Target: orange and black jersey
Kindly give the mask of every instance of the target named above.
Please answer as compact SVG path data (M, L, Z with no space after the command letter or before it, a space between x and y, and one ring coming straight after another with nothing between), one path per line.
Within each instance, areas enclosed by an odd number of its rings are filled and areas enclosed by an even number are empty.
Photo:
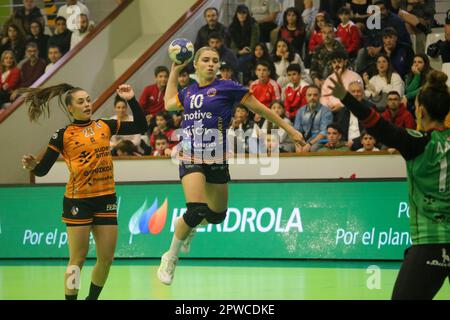
M66 187L65 197L70 198L86 198L102 196L115 193L115 186L113 172L113 164L110 147L110 137L117 134L124 135L143 133L147 130L147 125L145 117L137 101L135 98L128 101L133 114L134 122L121 122L117 120L100 120L76 121L64 128L57 131L50 140L47 150L42 159L33 171L36 176L43 176L48 173L60 154L63 156L70 172L70 179Z

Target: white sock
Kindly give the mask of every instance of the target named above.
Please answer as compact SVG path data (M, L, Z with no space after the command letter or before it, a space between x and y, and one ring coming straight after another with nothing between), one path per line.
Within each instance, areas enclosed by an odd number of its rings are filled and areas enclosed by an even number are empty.
M179 240L174 233L172 240L171 245L168 252L169 252L170 255L177 257L179 256L179 253L184 240Z

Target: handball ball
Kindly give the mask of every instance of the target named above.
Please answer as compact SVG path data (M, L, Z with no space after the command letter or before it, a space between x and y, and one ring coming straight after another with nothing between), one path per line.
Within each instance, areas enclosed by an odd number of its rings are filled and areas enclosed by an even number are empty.
M177 64L181 64L192 59L194 55L194 46L193 44L190 40L182 38L180 38L172 41L169 46L168 51L169 56L171 60Z

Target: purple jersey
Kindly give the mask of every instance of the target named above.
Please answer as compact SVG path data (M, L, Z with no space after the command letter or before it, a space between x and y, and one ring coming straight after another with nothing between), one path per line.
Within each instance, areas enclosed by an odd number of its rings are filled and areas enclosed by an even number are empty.
M180 146L183 153L182 160L193 160L197 163L223 162L225 158L226 142L226 133L231 121L233 109L236 103L244 102L249 94L249 90L233 80L221 80L217 79L210 84L201 88L197 82L179 92L177 96L179 105L184 107L184 112L182 126L183 131Z

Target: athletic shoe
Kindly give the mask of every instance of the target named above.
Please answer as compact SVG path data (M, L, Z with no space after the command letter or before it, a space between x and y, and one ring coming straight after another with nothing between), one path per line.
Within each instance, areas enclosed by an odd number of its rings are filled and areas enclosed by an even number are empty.
M162 283L167 285L171 285L172 281L173 281L176 264L178 260L178 257L172 256L167 252L165 253L164 253L161 259L161 263L159 268L158 269L157 274L158 278Z
M183 243L180 250L181 250L181 252L188 254L190 250L190 246L192 242L193 238L195 235L197 231L194 227Z

